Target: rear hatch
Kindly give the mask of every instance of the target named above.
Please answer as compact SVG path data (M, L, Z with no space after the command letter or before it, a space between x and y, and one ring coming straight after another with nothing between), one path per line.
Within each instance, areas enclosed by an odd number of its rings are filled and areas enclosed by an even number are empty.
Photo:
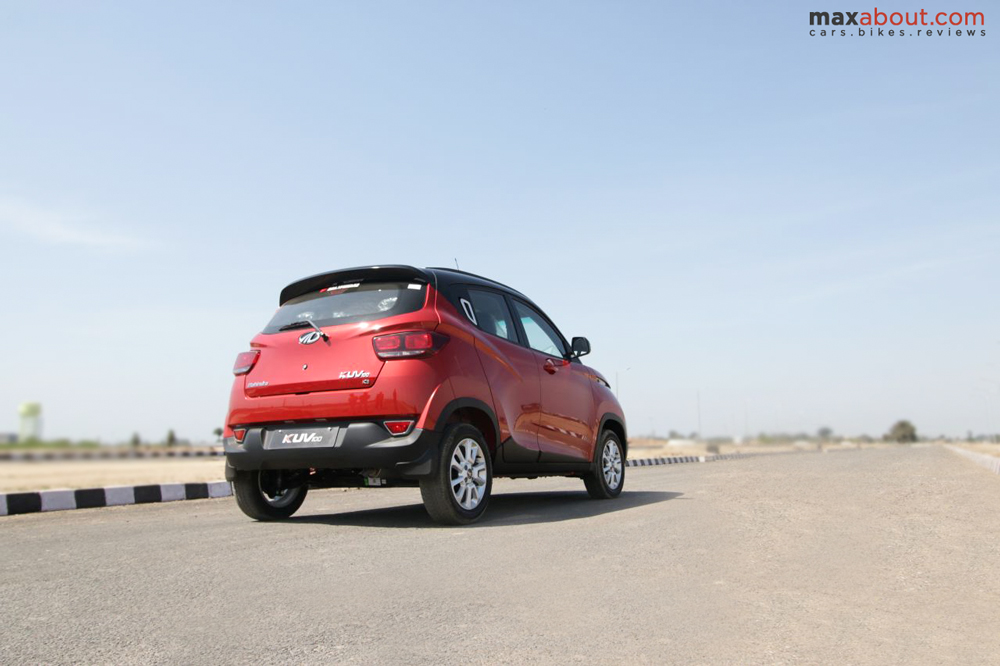
M252 345L261 352L257 362L245 378L245 394L252 397L352 389L367 389L374 385L384 364L375 354L372 343L375 330L392 327L392 320L423 309L427 296L427 284L419 282L397 281L362 281L335 283L298 296L283 304Z

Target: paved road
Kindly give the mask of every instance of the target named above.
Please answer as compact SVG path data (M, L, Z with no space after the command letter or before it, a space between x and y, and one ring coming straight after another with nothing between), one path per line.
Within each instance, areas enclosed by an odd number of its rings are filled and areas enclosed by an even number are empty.
M696 465L628 470L626 495L613 503L587 500L578 481L558 480L500 482L487 521L470 528L438 528L429 523L413 490L325 491L310 496L300 517L284 524L256 524L244 519L230 499L0 518L0 662L213 663L242 662L564 663L1000 663L1000 478L938 447L798 454Z

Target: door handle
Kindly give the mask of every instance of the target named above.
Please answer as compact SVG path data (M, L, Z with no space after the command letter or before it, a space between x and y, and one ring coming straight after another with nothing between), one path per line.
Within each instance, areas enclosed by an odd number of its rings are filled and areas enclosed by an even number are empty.
M559 367L563 366L568 365L568 361L564 360L560 362L555 361L551 358L547 359L543 365L543 369L550 374L555 374Z

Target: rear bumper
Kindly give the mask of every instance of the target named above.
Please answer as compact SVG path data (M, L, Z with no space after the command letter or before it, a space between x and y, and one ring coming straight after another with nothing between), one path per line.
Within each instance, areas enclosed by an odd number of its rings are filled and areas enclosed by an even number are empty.
M341 428L335 445L316 447L265 449L265 437L269 426L248 429L242 443L237 443L233 437L226 437L223 442L227 465L227 477L231 476L230 470L296 470L313 468L327 470L382 470L389 476L401 478L417 478L432 474L438 453L440 434L431 430L415 429L405 436L391 436L381 425L371 422L322 423L296 424L295 428ZM288 433L289 425L272 427Z

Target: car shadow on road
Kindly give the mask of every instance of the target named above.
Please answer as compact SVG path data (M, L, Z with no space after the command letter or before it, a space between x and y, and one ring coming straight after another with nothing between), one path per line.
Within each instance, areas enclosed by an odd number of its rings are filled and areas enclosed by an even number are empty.
M484 518L469 527L480 528L557 522L587 518L615 513L681 497L683 493L659 491L625 491L618 499L603 501L592 500L583 491L551 491L547 492L505 493L492 496ZM330 514L306 515L291 517L288 522L314 523L332 525L401 528L432 527L437 526L430 518L421 504L407 505Z

